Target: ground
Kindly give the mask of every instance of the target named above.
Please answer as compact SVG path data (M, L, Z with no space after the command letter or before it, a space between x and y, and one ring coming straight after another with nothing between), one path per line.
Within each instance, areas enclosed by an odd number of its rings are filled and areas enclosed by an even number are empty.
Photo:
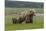
M25 10L23 9L25 9L29 10L30 8L6 8L5 12L6 10L5 14L6 13L5 19L5 23L6 31L9 30L14 30L18 29L16 30L20 29L18 30L23 29L37 29L45 27L44 26L44 18L43 13L43 9L39 8L41 9L37 8L39 9L35 8L34 8L37 12L38 13L36 17L35 15L33 18L33 24L29 23L30 24L14 24L12 23L12 19L13 17L17 18L20 17L15 15L19 15L17 14L21 12ZM31 9L32 9L33 8L31 8Z

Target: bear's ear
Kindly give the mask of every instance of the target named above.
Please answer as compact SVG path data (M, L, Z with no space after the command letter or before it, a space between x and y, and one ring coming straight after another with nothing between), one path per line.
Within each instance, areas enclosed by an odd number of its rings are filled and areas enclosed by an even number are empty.
M36 16L35 13L34 16Z
M32 12L31 10L30 13Z

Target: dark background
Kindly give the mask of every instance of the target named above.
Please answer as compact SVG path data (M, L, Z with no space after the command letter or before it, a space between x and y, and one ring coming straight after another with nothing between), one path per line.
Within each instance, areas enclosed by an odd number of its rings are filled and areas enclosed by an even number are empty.
M30 2L18 1L5 1L5 6L7 7L11 7L22 8L20 7L25 8L43 8L44 4L43 2Z

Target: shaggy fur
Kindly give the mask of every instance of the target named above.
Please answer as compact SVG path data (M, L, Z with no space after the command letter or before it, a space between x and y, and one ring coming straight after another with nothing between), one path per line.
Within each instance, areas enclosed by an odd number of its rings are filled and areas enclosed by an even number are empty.
M13 24L20 23L20 24L25 21L25 23L33 23L33 16L35 16L35 13L32 11L25 11L21 13L21 17L18 18L20 19L13 18L12 21L13 19Z

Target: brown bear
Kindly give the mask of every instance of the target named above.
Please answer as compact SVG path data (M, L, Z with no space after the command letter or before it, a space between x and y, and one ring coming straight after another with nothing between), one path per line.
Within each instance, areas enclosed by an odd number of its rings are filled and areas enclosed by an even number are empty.
M26 16L26 23L33 23L33 16L35 16L33 11L30 11L30 13L27 13Z
M25 17L25 22L28 23L33 23L33 16L35 16L35 12L32 10L30 11L25 11L21 13L22 17Z
M14 24L22 24L22 23L25 19L25 17L21 16L20 15L18 19L16 18L12 18L13 25Z
M30 11L25 11L20 13L22 14L20 14L18 19L13 18L12 21L13 19L13 23L16 23L14 24L19 23L21 24L22 22L29 23L33 23L33 16L35 16L35 12L32 10Z

